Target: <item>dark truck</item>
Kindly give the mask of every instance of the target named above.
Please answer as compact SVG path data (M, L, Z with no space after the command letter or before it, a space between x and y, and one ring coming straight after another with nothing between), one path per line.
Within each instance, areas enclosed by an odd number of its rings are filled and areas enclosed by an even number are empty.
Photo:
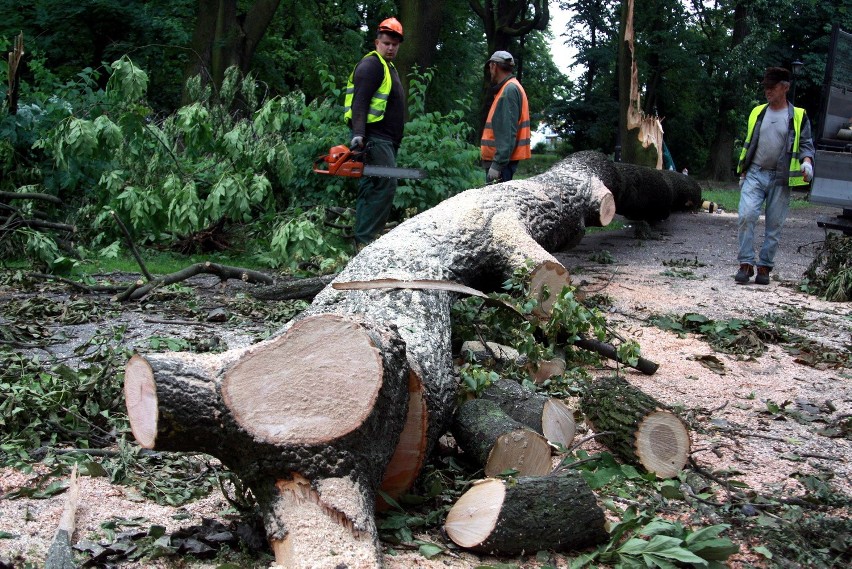
M841 30L836 24L833 28L825 75L820 112L814 132L814 141L816 152L814 163L814 177L809 198L811 202L838 207L843 211L839 215L825 217L817 222L820 227L839 230L848 235L852 235L852 34Z

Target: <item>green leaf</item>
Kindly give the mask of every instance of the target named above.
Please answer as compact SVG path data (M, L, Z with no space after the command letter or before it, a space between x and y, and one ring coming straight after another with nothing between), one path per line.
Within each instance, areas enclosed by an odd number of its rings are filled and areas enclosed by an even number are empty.
M694 564L703 567L707 565L707 561L681 546L683 541L678 538L656 534L649 542L638 538L632 538L619 547L618 552L623 555L642 556L647 561L652 558L655 562L671 560Z
M428 559L430 559L435 556L443 553L444 549L434 544L424 544L419 546L419 551L422 556Z

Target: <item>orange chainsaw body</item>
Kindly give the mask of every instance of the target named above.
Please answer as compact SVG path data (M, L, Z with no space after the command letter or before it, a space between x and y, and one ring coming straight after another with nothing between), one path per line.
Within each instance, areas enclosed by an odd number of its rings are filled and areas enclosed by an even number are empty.
M330 148L329 153L315 161L313 171L318 174L332 175L357 178L363 176L364 164L363 160L358 159L363 156L363 152L356 154L350 148L345 145L338 145Z

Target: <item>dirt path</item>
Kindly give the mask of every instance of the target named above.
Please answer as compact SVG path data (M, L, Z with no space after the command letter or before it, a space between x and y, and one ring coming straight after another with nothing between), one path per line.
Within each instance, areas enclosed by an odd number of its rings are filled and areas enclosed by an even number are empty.
M693 457L706 470L730 469L758 493L802 494L803 488L794 476L805 474L831 475L834 490L852 495L852 442L847 438L827 438L818 431L852 411L851 370L797 363L799 356L772 344L758 359L746 359L716 352L701 338L691 334L682 336L649 324L651 316L697 313L715 320L781 318L796 332L818 343L822 352L848 351L852 345L852 311L849 304L822 302L797 290L796 284L813 257L813 245L823 240L825 232L816 225L816 218L834 212L826 208L791 209L770 286L736 285L732 278L736 268L736 214L677 214L653 228L659 239L637 240L633 228L587 235L578 248L557 255L584 291L608 296L610 304L607 320L622 336L639 341L644 355L662 365L653 377L629 371L626 378L664 403L681 407L693 427ZM83 477L81 485L82 500L77 523L77 540L101 534L100 524L111 517L142 518L145 526L160 523L170 532L209 517L220 518L227 504L218 490L205 499L176 510L143 500L126 487L110 485L104 478ZM41 559L51 541L64 503L61 495L46 500L0 499L0 531L16 536L0 539L0 568L4 558ZM386 556L387 567L467 568L486 563L519 562L458 552L427 560L414 551ZM0 471L0 495L22 486L32 476L8 468ZM169 558L147 563L122 563L121 567L214 567L200 563L188 565ZM721 363L714 370L699 361L711 355ZM565 567L565 557L557 556L550 561ZM754 561L746 549L737 559ZM527 556L524 567L539 566ZM613 263L601 263L606 251ZM680 268L662 264L682 261ZM139 339L149 332L139 331L135 335Z
M682 337L647 323L652 316L697 313L718 321L733 319L778 319L790 330L818 343L820 351L848 353L852 346L852 308L849 303L828 303L800 292L796 286L814 256L814 245L824 240L824 230L817 226L816 219L836 210L810 207L790 210L770 285L738 285L732 280L737 267L736 214L677 214L652 229L660 234L658 240L637 240L633 228L588 235L576 249L559 254L558 258L587 289L610 297L613 305L606 319L641 344L644 355L662 365L653 377L630 371L628 380L665 403L680 406L694 414L706 431L693 433L693 448L715 449L720 456L707 452L695 454L696 461L710 468L736 468L753 488L767 492L798 486L791 474L818 471L834 472L837 488L849 495L852 481L852 441L816 435L819 428L852 411L851 370L798 364L800 356L772 344L758 359L746 359L714 351L703 339L692 334ZM682 260L697 261L687 269L694 279L662 274L675 269L662 263ZM715 371L700 363L701 356L716 356L725 369ZM607 250L615 263L602 265L589 260ZM798 422L790 417L805 410L818 420ZM722 450L714 446L719 436L734 444ZM786 408L788 415L769 412L773 404Z

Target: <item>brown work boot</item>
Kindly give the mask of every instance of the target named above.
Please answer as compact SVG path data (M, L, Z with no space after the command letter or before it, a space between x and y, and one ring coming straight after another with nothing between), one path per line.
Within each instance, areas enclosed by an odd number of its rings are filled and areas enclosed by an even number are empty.
M769 274L772 268L765 266L757 266L757 274L755 278L755 283L762 285L768 285L770 281L770 277Z
M754 274L754 268L751 264L745 263L741 263L739 269L734 278L736 282L741 283L747 283Z

